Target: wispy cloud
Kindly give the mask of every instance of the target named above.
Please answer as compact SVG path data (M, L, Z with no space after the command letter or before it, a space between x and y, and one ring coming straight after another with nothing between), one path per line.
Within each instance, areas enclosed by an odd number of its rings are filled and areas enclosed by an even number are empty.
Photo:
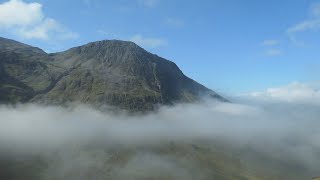
M90 6L92 2L92 0L82 0L82 1L86 6Z
M278 47L280 43L280 41L275 39L267 39L269 40L265 40L259 44L265 48L265 50L264 50L266 55L269 56L278 56L283 54L283 51Z
M109 38L116 38L120 36L118 35L117 35L114 33L101 29L100 29L96 31L99 35Z
M315 30L319 31L320 29L320 3L316 3L312 5L309 11L310 17L301 22L294 25L287 29L286 32L288 35L291 41L297 44L302 44L297 40L296 35L299 33L305 32L306 31Z
M75 33L69 30L60 24L55 20L50 18L46 18L42 23L35 26L31 28L22 27L18 29L17 29L16 33L20 36L27 39L35 39L48 40L54 37L57 40L61 40L74 39L78 37L79 36Z
M304 32L302 31L310 30L315 28L319 28L320 26L320 19L310 19L312 20L307 20L297 24L288 29L287 32L292 34L293 33Z
M250 96L263 100L274 101L283 101L287 102L304 103L320 104L320 90L313 87L303 83L298 82L294 82L290 84L282 87L270 88L269 88L262 92L256 92L250 93Z
M266 54L269 56L278 56L283 54L283 51L281 49L273 48L272 49L268 49L266 50Z
M157 6L159 2L159 0L138 0L138 4L139 3L145 7L148 8L153 8Z
M151 48L155 48L167 45L167 41L165 39L159 38L148 38L141 36L143 35L138 34L136 35L135 35L129 39L130 41L134 42L139 45L143 47Z
M296 38L297 33L299 33L310 30L320 30L320 18L318 19L314 19L306 20L293 26L288 29L287 28L287 33L291 41L297 44L300 44Z
M186 24L185 23L182 19L170 17L169 17L165 19L165 23L166 25L171 27L178 28L182 27Z
M100 29L96 31L96 33L105 38L112 39L121 39L131 41L142 47L147 48L156 48L160 47L165 46L168 44L167 40L163 38L150 37L146 37L140 34L136 34L132 36L128 36L128 35L114 33L106 30Z
M316 3L315 3L311 5L310 12L311 16L318 17L319 19L320 15L320 2Z
M279 44L280 42L278 40L272 39L267 39L269 40L265 40L260 44L263 46L274 46Z
M94 8L99 7L101 0L82 0L82 3L88 8Z
M45 16L42 10L42 4L33 2L29 3L25 2L22 0L10 0L1 4L0 5L0 31L3 31L11 33L19 37L27 39L49 40L53 39L58 40L73 39L78 37L78 35L67 28L54 19Z

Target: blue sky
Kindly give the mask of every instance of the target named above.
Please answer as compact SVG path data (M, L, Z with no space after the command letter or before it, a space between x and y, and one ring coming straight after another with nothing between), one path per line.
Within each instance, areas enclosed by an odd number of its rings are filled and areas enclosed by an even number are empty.
M219 92L230 94L261 90L271 87L277 87L296 82L310 83L319 82L320 74L320 53L319 49L320 37L320 1L308 0L248 0L244 1L236 0L203 0L195 1L173 0L69 0L0 0L0 36L15 39L41 48L49 52L60 51L95 40L114 39L131 40L151 52L175 62L188 76Z

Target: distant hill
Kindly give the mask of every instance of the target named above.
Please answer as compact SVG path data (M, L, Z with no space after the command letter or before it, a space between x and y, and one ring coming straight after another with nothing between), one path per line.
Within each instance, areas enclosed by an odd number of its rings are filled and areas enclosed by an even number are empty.
M27 102L39 102L49 104L61 104L69 102L78 102L96 105L104 105L106 104L124 109L136 111L152 110L156 105L161 104L166 105L178 102L193 102L198 101L203 97L210 97L220 101L228 101L218 94L184 75L175 63L148 52L143 49L132 42L116 40L108 40L95 42L70 49L64 52L49 54L40 49L8 39L0 38L0 102L4 103Z

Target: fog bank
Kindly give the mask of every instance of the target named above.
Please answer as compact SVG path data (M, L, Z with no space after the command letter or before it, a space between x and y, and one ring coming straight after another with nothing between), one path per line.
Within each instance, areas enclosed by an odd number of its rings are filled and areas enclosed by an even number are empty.
M319 118L320 116L319 105L314 103L272 102L263 102L256 100L241 104L233 103L220 103L208 101L200 104L182 104L171 107L162 107L157 112L141 115L116 114L112 112L102 112L84 105L73 105L69 107L49 106L45 107L33 104L0 107L0 151L9 151L19 153L44 153L54 152L58 149L69 149L90 145L104 146L110 148L120 146L132 147L139 146L155 146L161 144L173 142L177 143L222 142L235 151L239 151L240 157L248 156L244 150L249 149L284 163L291 164L300 168L305 168L310 172L319 172L320 142ZM130 167L134 167L133 163L146 156L150 158L139 164L144 167L156 166L165 171L171 171L165 168L168 160L173 167L175 161L153 155L141 154L132 158L119 175L124 176L126 172L133 172ZM179 177L188 177L186 170L180 169ZM86 157L81 156L80 162L75 163L76 159L69 160L76 164L81 162L88 162L88 160L83 161L81 159ZM89 159L96 157L91 154ZM94 159L93 163L100 163ZM151 159L160 159L155 162ZM156 164L149 165L152 161ZM63 160L62 164L67 163Z

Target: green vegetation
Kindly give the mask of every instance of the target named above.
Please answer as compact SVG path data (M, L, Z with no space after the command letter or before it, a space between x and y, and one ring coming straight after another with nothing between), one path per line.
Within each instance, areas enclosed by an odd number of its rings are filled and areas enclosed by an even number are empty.
M49 104L62 104L70 102L80 102L97 106L106 104L131 111L144 111L153 110L156 105L161 104L169 105L175 102L191 102L198 101L202 95L208 95L219 100L226 101L221 96L185 76L181 71L174 63L149 53L132 42L118 41L101 41L74 48L64 52L52 54L47 54L43 51L39 49L7 39L0 38L0 71L2 75L0 81L0 91L3 92L0 102L9 102L14 103L20 101L27 102L27 101L44 103ZM28 91L21 91L21 89L28 89Z
M36 155L27 155L7 157L2 157L0 164L1 171L0 176L1 179L47 180L79 179L109 179L118 180L129 179L138 180L143 179L166 180L186 180L190 179L209 180L215 179L224 180L270 180L287 179L294 180L309 179L301 170L295 171L288 166L273 166L267 162L261 163L256 167L254 160L247 159L218 143L209 143L214 145L209 145L205 143L187 143L163 142L162 144L141 146L114 145L110 146L99 146L95 145L79 146L70 147L66 145L62 148L55 151ZM252 156L256 156L255 152L251 151Z

